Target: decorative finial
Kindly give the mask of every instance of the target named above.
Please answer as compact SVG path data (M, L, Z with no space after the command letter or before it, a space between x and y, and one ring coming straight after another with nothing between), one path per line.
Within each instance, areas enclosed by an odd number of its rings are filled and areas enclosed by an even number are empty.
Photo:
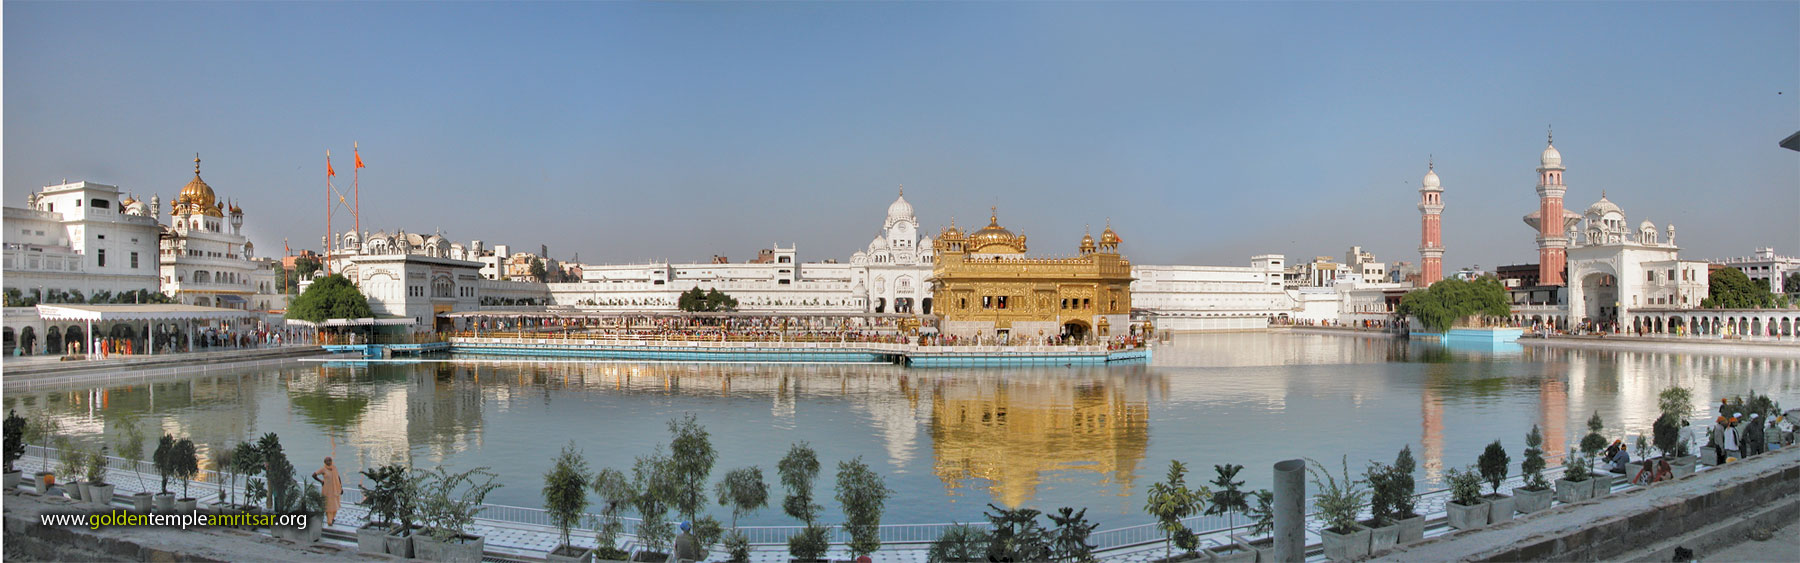
M1547 144L1553 145L1553 127L1547 124Z
M1428 154L1428 171L1434 171L1434 155Z
M195 167L195 174L198 176L200 173L200 166L201 160L199 154L200 153L196 153L194 161Z
M991 206L990 209L991 213L990 220L991 224L997 225L997 206Z
M903 184L899 184L899 196L902 197L904 196L904 188Z
M1091 234L1091 224L1084 224L1084 234L1092 235Z

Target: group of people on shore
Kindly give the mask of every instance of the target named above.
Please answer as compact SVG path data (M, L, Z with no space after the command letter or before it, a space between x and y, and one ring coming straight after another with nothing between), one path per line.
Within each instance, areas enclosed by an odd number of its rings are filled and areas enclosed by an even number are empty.
M1735 406L1727 399L1721 399L1717 417L1708 434L1708 446L1713 448L1716 465L1768 452L1769 431L1782 432L1785 437L1794 427L1785 415L1777 415L1771 420L1759 413L1752 412L1747 416L1741 412L1742 402Z

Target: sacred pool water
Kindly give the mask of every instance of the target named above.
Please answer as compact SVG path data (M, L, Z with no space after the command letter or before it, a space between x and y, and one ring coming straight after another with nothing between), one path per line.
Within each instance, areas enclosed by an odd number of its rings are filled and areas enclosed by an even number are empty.
M1346 455L1357 473L1369 459L1390 461L1402 446L1411 445L1420 464L1421 489L1439 486L1444 468L1473 464L1484 445L1499 438L1518 463L1523 437L1533 424L1544 425L1549 451L1561 451L1579 441L1590 413L1601 413L1610 438L1644 433L1656 415L1658 391L1675 384L1695 390L1696 418L1722 395L1766 392L1787 407L1800 406L1800 359L1675 353L1530 348L1462 352L1426 342L1290 333L1181 336L1158 347L1150 365L1000 369L911 369L888 365L800 365L622 362L453 356L413 362L366 363L307 361L143 382L6 393L4 406L26 415L47 408L79 439L112 441L122 417L137 416L152 444L157 431L191 436L206 452L269 432L278 433L298 469L309 473L325 455L335 455L352 489L366 466L409 456L415 465L490 466L505 484L487 499L496 504L541 507L542 476L556 451L573 440L594 466L628 470L633 458L667 442L666 421L692 411L709 431L718 454L713 479L738 466L758 465L775 484L774 465L793 441L810 441L823 462L816 493L830 522L840 519L831 490L837 461L861 456L895 489L884 523L977 521L988 503L1039 508L1082 507L1104 528L1144 523L1143 492L1177 459L1192 467L1191 485L1212 478L1212 464L1242 463L1249 488L1267 487L1273 461L1303 457L1334 463ZM790 525L774 495L772 505L744 523Z

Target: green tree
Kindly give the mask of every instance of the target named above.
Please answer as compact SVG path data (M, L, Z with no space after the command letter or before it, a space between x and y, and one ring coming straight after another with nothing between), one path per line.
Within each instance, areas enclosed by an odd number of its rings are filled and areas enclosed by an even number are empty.
M1542 474L1547 464L1542 451L1543 437L1540 429L1535 423L1525 439L1524 459L1521 465L1521 470L1525 477L1523 488L1534 491L1548 490L1549 484Z
M530 273L538 282L548 282L547 272L544 260L541 258L534 258L530 265Z
M1734 309L1753 308L1771 308L1785 305L1786 299L1771 292L1766 284L1751 280L1741 270L1734 268L1724 268L1711 273L1709 280L1709 297L1701 302L1701 307Z
M1152 484L1147 493L1145 511L1158 520L1157 527L1171 543L1165 546L1165 558L1172 556L1171 547L1180 547L1186 552L1193 552L1198 546L1198 536L1180 520L1198 512L1209 496L1204 487L1197 490L1189 488L1185 483L1186 467L1181 461L1172 460L1165 481Z
M1789 294L1800 294L1800 272L1794 272L1787 275L1783 283L1783 292Z
M316 323L331 319L352 319L373 317L373 313L366 298L354 284L340 274L335 274L318 279L302 294L292 300L286 313L287 318L303 320Z
M817 560L829 546L825 528L816 526L814 522L818 513L823 507L813 502L812 487L820 468L816 454L805 441L792 445L787 455L777 463L778 473L783 486L789 491L783 502L784 512L805 524L804 528L789 539L789 550L794 559Z
M1453 278L1442 280L1423 290L1415 290L1403 296L1398 313L1418 318L1428 331L1444 332L1464 319L1477 316L1485 318L1505 317L1512 311L1505 287L1495 277L1487 276L1471 281L1464 281Z
M1229 528L1235 528L1235 515L1249 510L1247 496L1241 488L1245 481L1234 479L1245 466L1227 463L1222 465L1214 464L1216 477L1209 483L1217 487L1212 496L1210 505L1204 511L1204 515L1227 515Z
M723 293L714 288L708 291L705 295L705 310L710 311L730 312L736 310L738 306L738 300Z
M316 257L303 255L295 259L295 273L297 279L306 279L310 277L321 268L321 262Z
M728 471L723 480L718 483L715 490L719 505L732 507L732 527L736 528L738 519L768 505L769 489L760 467L751 466Z
M1483 479L1489 482L1495 496L1499 496L1498 487L1507 477L1510 458L1500 441L1497 440L1487 446L1484 451L1478 458L1478 469Z
M670 455L671 468L677 481L676 495L672 500L673 507L688 520L695 520L707 503L706 486L718 454L710 442L709 433L699 424L695 413L687 413L682 417L668 421L668 428L672 436Z

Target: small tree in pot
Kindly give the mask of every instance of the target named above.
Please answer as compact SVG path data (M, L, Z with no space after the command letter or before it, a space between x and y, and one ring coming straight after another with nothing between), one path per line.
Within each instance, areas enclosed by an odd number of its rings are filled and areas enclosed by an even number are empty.
M983 514L989 519L992 530L987 547L986 560L992 562L1031 562L1048 560L1051 552L1051 539L1049 531L1041 527L1037 520L1040 511L1028 508L1006 509L990 504L988 505L994 512Z
M545 474L542 492L545 507L554 526L558 529L561 542L548 554L547 559L554 562L574 562L587 560L590 555L589 550L576 547L571 540L571 528L577 524L588 504L587 492L590 475L587 463L572 440L556 458L551 469Z
M1186 553L1193 553L1198 547L1199 537L1183 523L1183 519L1200 511L1209 495L1203 487L1197 490L1191 489L1185 484L1186 465L1176 460L1172 460L1164 481L1152 484L1146 495L1146 512L1158 520L1157 528L1165 535L1165 559L1172 559L1172 548L1179 547Z
M175 443L171 456L173 474L182 480L182 496L175 501L177 512L187 513L192 512L196 509L196 500L189 493L189 483L198 473L198 459L196 445L189 438L183 438Z
M52 417L48 410L40 410L34 413L22 432L21 438L25 444L34 444L42 448L48 448L54 436L58 434L60 426L56 419ZM54 474L50 468L51 455L46 451L40 458L39 470L37 474L37 486L39 495L48 494L48 488L54 484Z
M617 548L617 539L623 528L622 514L627 507L633 504L639 493L633 488L632 483L618 470L607 468L596 473L592 485L593 491L600 496L603 503L596 529L597 548L595 550L595 558L610 560L622 560L630 558L630 554ZM746 551L749 546L746 539Z
M1558 501L1565 503L1574 503L1593 497L1592 486L1590 479L1590 464L1586 458L1574 450L1570 450L1564 461L1564 472L1562 477L1556 481L1556 497Z
M1489 511L1482 501L1480 491L1482 479L1478 471L1471 469L1460 469L1452 468L1446 475L1452 498L1446 505L1449 525L1458 529L1472 529L1485 526Z
M1098 524L1090 522L1085 518L1085 508L1078 512L1071 507L1061 507L1057 513L1047 515L1055 525L1050 544L1051 560L1060 563L1091 563L1095 561L1093 551L1097 546L1086 543Z
M737 528L738 519L766 506L768 502L768 486L759 467L754 466L731 470L715 487L719 505L732 507L732 531L725 536L724 543L727 551L733 561L743 562L748 561L750 546L748 536Z
M884 503L894 492L886 486L883 478L868 467L859 456L849 461L839 462L836 487L836 496L846 517L844 529L852 537L848 545L853 559L875 552L881 545L879 529Z
M4 468L5 472L4 483L6 493L15 491L22 480L22 471L15 468L15 462L22 458L25 450L24 436L28 423L24 418L17 415L15 411L9 409L8 414L4 422Z
M370 512L370 517L364 525L358 528L358 549L360 553L377 554L387 554L386 537L396 525L401 523L400 519L404 504L411 505L417 496L408 490L410 469L401 463L391 463L380 467L366 468L361 471L364 481L359 487L365 504Z
M132 474L136 475L140 485L139 492L130 496L134 511L147 514L152 508L152 495L143 479L142 463L144 459L145 438L136 417L128 416L119 422L120 430L115 442L115 446Z
M789 491L783 502L784 513L804 523L804 528L789 539L789 552L793 558L804 561L819 560L830 546L825 528L815 526L814 521L821 506L812 502L812 487L820 467L815 453L806 442L792 444L789 452L778 464L778 473L783 486Z
M64 485L65 493L71 498L78 501L85 500L85 483L81 479L85 463L85 453L81 445L68 436L60 435L53 438L53 442L58 464L57 469L58 474L67 477Z
M678 485L668 457L663 452L660 444L651 455L637 457L633 466L633 489L639 493L634 499L634 505L641 519L637 532L639 543L646 549L638 554L639 561L659 561L665 559L675 534L667 518L671 498L675 497Z
M154 495L154 506L157 511L167 512L174 510L174 496L169 490L169 481L171 476L176 473L174 457L177 440L171 435L165 434L160 437L158 444L152 456L153 465L160 478L160 492Z
M1217 516L1222 515L1227 517L1228 529L1235 529L1235 516L1249 510L1247 494L1242 490L1243 480L1235 479L1244 466L1228 463L1222 465L1214 464L1215 477L1210 483L1215 488L1210 499L1210 504L1203 510L1205 515ZM1213 551L1214 558L1239 559L1246 555L1253 560L1256 552L1247 545L1234 545L1221 549L1208 548Z
M263 473L264 464L260 452L255 445L247 441L240 441L232 448L230 456L230 471L234 480L241 478L245 481L245 497L242 503L236 503L236 496L232 497L237 510L246 513L257 510L258 506L252 502L250 490L254 488L261 488L262 482L258 477Z
M1359 480L1352 479L1348 473L1347 456L1341 458L1341 477L1332 474L1321 464L1309 459L1308 471L1312 485L1318 492L1313 499L1315 508L1320 512L1327 526L1321 533L1327 557L1340 561L1350 561L1367 556L1370 543L1370 531L1358 523L1358 515L1368 494Z
M107 447L102 445L96 449L88 450L84 461L85 474L88 490L89 502L106 506L110 506L113 498L114 486L106 482L106 478L109 468L108 464Z
M1497 440L1487 446L1484 451L1478 458L1478 468L1483 479L1489 483L1492 492L1484 497L1488 501L1490 512L1488 520L1489 524L1511 520L1515 506L1513 498L1499 493L1499 486L1508 478L1510 458L1500 441Z
M468 528L483 509L486 495L502 485L493 482L497 476L487 467L477 467L463 472L453 473L441 466L423 476L420 487L419 512L426 531L415 538L415 551L420 541L426 546L421 558L454 563L479 563L485 546L485 538L468 534ZM582 493L585 497L585 482L582 482Z
M1535 424L1525 438L1526 447L1521 467L1524 478L1524 484L1512 492L1515 499L1515 508L1521 513L1530 513L1545 509L1549 506L1552 493L1549 482L1545 479L1542 473L1547 465L1541 448L1543 440L1540 428Z

